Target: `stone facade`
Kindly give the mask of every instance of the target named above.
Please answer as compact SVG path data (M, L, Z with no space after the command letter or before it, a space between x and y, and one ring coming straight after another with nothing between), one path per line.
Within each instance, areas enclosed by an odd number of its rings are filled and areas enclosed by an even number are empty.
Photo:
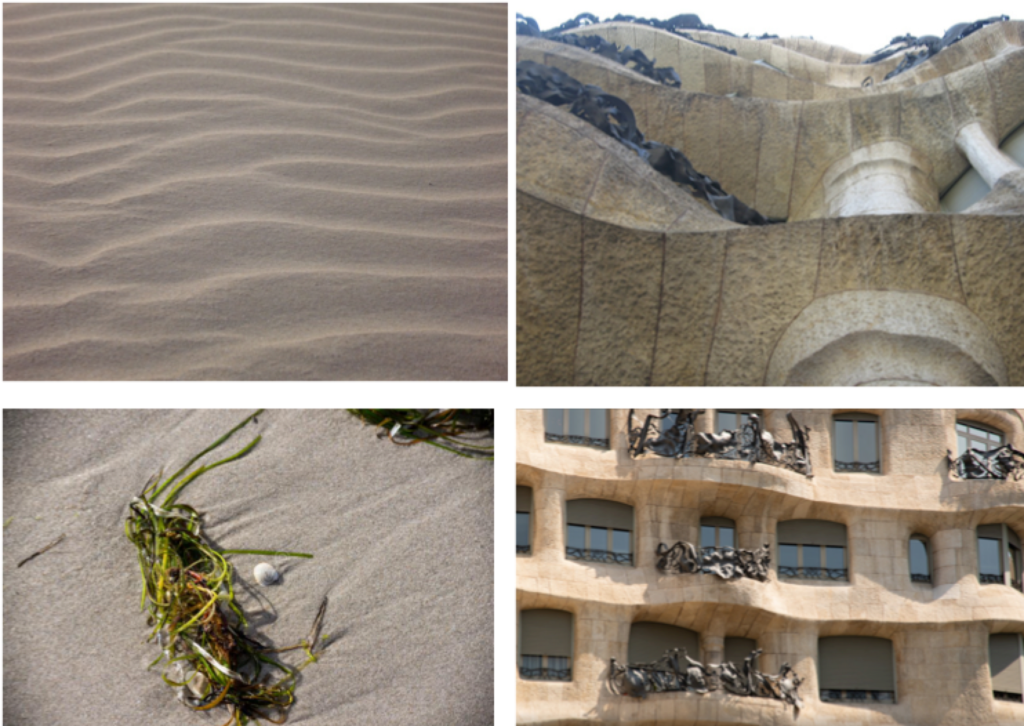
M750 40L695 30L691 40L631 22L598 24L570 31L641 50L679 73L681 88L668 87L593 52L535 37L518 37L518 60L546 64L629 103L643 135L682 151L698 171L718 181L726 191L780 224L748 227L729 221L643 161L634 150L561 108L519 92L517 118L517 257L518 383L530 385L1024 385L1024 253L1024 170L998 146L1024 124L1024 22L1011 20L989 25L887 81L901 54L867 65L864 56L809 40ZM993 191L958 214L941 213L944 196L970 170ZM699 44L697 40L729 47L736 56Z
M880 410L864 412L877 417L879 473L837 473L833 464L833 410L792 410L793 417L808 429L813 477L773 465L699 457L668 459L648 452L632 459L628 450L629 411L608 411L608 449L546 442L543 411L521 410L517 420L517 483L531 494L529 552L517 555L517 612L548 608L573 614L572 681L558 682L517 678L517 723L549 726L592 723L658 724L806 724L1018 725L1024 723L1024 704L994 699L989 664L989 634L1024 633L1024 593L1007 584L981 584L977 527L999 523L1024 538L1024 480L961 480L950 474L946 451L957 452L956 422L967 420L998 430L1014 449L1024 449L1023 410ZM801 679L799 713L783 701L718 692L656 692L643 699L618 694L609 686L610 662L628 662L631 624L644 621L679 626L699 633L702 662L721 663L726 638L750 638L761 648L760 671L775 675L786 662ZM819 695L818 639L831 636L872 636L892 643L895 681L893 703L826 703ZM724 579L713 574L666 574L657 569L659 543L700 542L702 517L728 518L735 522L735 547L754 550L768 543L773 558L766 583L747 577ZM566 559L566 504L576 499L600 499L630 505L634 513L632 565ZM787 520L825 520L846 526L846 580L779 579L777 527ZM910 575L908 541L915 534L928 540L930 582L913 581ZM762 426L777 442L790 440L789 411L760 411ZM712 432L715 412L707 410L696 419L697 431Z

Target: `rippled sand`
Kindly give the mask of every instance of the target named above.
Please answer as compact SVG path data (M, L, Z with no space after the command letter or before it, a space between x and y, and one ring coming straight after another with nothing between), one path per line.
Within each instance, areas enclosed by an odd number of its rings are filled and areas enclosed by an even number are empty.
M177 5L38 5L4 7L4 374L6 379L399 379L504 380L507 376L507 5Z

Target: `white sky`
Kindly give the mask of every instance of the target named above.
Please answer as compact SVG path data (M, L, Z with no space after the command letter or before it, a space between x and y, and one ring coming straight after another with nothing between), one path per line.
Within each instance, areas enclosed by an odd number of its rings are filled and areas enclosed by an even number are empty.
M903 0L840 0L836 2L809 2L805 0L728 0L724 2L684 3L653 0L513 0L512 5L516 12L536 19L542 30L550 29L583 12L590 12L603 20L619 13L664 20L682 13L695 13L705 23L738 35L771 33L784 37L807 36L861 53L870 53L887 45L891 38L909 33L917 36L942 34L953 25L1005 14L1014 19L1024 18L1024 4L1019 0L974 0L970 2Z

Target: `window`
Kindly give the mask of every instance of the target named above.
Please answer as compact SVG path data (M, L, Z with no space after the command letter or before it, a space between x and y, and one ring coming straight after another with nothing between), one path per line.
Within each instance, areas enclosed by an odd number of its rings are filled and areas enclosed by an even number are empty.
M516 535L516 554L531 554L531 526L532 504L532 488L524 486L517 486L517 512Z
M566 507L567 516L566 551L567 558L629 565L633 564L632 551L633 511L631 506L611 501L595 499L580 499L567 502Z
M896 703L895 672L892 641L882 638L847 636L819 637L818 646L818 668L820 695L822 702L870 703Z
M762 419L760 410L741 411L737 410L730 411L716 410L715 415L715 432L728 431L736 431L740 429L749 422L751 414L755 414Z
M909 542L909 560L911 580L915 582L920 582L931 583L929 550L927 538L922 535L911 535Z
M956 426L958 449L958 456L962 456L969 449L974 449L982 451L987 451L998 448L1004 444L1004 434L998 430L969 421L957 421Z
M833 454L834 458L834 469L838 472L861 472L880 473L880 463L878 439L878 419L875 415L856 413L846 413L834 416Z
M573 614L564 611L544 609L522 611L520 615L520 675L523 679L538 680L572 681L573 631Z
M590 410L576 409L546 409L545 414L545 441L587 446L607 449L609 446L607 410L601 409Z
M735 548L735 524L733 520L721 517L702 517L701 522L700 541L702 553L706 555L720 548ZM706 574L708 570L706 566L703 570Z
M651 663L658 661L668 649L679 648L681 654L684 648L689 656L696 660L700 660L699 634L691 630L662 623L648 622L636 622L631 625L629 639L628 664Z
M989 645L989 659L994 699L1018 702L1024 702L1024 669L1021 664L1024 659L1024 645L1021 634L1017 633L990 634Z
M778 571L780 578L794 578L836 580L848 580L848 568L846 560L846 528L843 524L819 520L790 520L778 523L777 534L779 557Z
M733 637L725 637L724 644L723 663L732 662L742 674L742 666L745 659L749 657L752 652L757 649L757 642L751 638Z
M982 584L1007 584L1018 590L1022 590L1022 555L1020 538L1013 530L1003 524L978 525L977 531L979 562L979 579Z

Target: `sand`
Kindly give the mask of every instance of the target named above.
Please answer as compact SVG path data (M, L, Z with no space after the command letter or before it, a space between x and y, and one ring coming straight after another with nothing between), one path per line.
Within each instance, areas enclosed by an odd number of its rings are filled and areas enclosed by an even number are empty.
M470 726L493 723L493 463L466 460L425 446L395 447L342 411L269 411L237 435L236 451L259 431L264 438L248 456L197 478L180 499L204 512L205 531L223 548L271 548L315 553L313 560L235 556L237 578L262 597L262 605L245 587L240 598L261 637L282 647L305 637L324 593L330 598L323 632L340 635L318 662L304 670L288 724ZM246 416L244 411L7 411L4 415L4 516L10 520L3 533L3 708L5 724L176 726L224 723L228 712L193 713L175 700L173 691L148 664L159 655L139 608L140 582L135 550L122 532L128 501L159 468L171 472ZM267 558L283 570L283 583L266 589L253 586L252 567ZM16 563L63 533L64 542L18 569Z
M507 376L507 5L34 5L4 5L4 374L6 380L505 380Z

